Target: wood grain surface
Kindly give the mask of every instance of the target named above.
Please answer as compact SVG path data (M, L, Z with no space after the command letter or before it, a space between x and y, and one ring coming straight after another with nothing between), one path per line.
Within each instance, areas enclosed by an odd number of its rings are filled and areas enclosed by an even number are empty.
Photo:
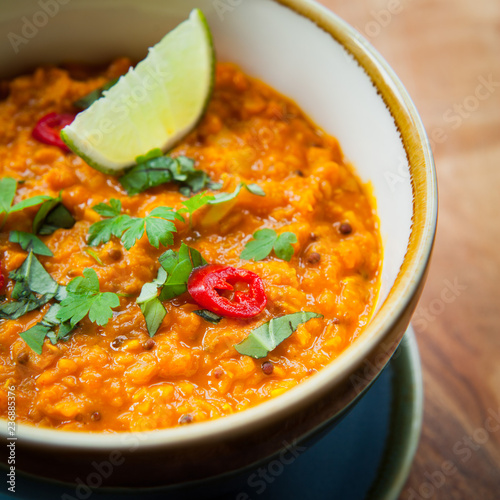
M440 191L438 232L428 282L413 321L422 358L425 389L425 405L422 437L408 481L401 495L400 500L439 499L500 500L500 58L500 0L320 0L323 4L352 25L372 43L395 70L415 102L433 145Z

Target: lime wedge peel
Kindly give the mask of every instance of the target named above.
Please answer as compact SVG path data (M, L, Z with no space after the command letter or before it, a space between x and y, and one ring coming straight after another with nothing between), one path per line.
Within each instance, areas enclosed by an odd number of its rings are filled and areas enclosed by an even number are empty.
M202 116L207 106L214 86L215 70L215 53L210 29L203 13L198 9L194 9L188 19L166 35L160 42L150 49L146 58L120 78L117 83L87 109L78 114L73 122L61 131L61 139L91 166L104 173L119 174L125 169L135 164L135 159L153 149L158 148L165 152L194 128Z

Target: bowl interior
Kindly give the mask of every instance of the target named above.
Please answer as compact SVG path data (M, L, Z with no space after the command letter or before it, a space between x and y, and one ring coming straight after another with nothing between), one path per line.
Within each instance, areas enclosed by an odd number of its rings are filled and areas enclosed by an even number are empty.
M399 278L401 267L408 257L408 246L415 218L414 191L415 166L410 167L410 154L380 89L355 58L351 56L342 43L307 18L275 0L230 1L196 0L151 0L139 2L132 0L56 0L57 7L48 13L37 0L25 0L0 9L0 77L12 76L41 64L68 61L104 62L116 56L127 55L135 59L144 58L148 48L187 16L192 8L199 7L205 12L213 32L219 60L234 62L250 75L261 79L295 101L313 121L328 133L338 138L347 160L351 162L363 181L370 184L376 201L384 247L384 260L377 316L381 316L365 339L359 339L334 363L310 381L261 406L224 419L176 430L175 436L167 430L159 431L173 440L202 435L207 424L215 432L230 428L229 421L244 425L253 418L263 418L271 411L285 411L287 403L294 404L301 398L307 399L311 384L330 384L342 375L376 344L383 321L387 325L404 307L418 284L406 283L400 286L399 302L386 307L384 301ZM416 136L415 142L423 141L425 137L411 103L397 82L353 31L336 18L308 0L283 0L326 19L370 59L371 66L397 97L396 107L402 107L409 121L416 119L417 129L404 132ZM414 281L418 282L422 276L431 247L435 212L431 199L430 208L420 217L425 230L419 236L411 256L410 273L419 274ZM422 166L421 192L435 197L435 188L429 180L432 170L432 159ZM94 436L77 440L80 445L104 445L114 436ZM358 348L364 341L366 350ZM52 431L41 430L40 436ZM160 437L157 433L154 441L159 442Z
M392 116L369 76L339 42L312 22L284 6L269 0L214 2L210 0L151 0L139 3L125 0L119 2L76 0L47 12L35 1L29 0L17 3L1 16L0 31L8 35L1 37L0 53L3 73L16 73L43 63L54 63L73 60L90 62L105 61L117 56L126 55L139 59L145 56L147 49L187 16L192 8L199 7L205 12L212 30L219 59L236 63L249 74L262 80L293 100L326 132L338 138L347 160L351 162L363 181L370 183L376 200L384 247L384 258L379 305L383 303L396 278L406 253L411 226L413 199L407 156Z

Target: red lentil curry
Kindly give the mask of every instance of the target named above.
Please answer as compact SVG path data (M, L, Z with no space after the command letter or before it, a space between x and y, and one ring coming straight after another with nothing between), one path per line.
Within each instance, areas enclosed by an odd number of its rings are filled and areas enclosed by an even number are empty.
M206 172L203 194L240 193L225 202L182 212L183 203L195 194L179 188L183 182L167 182L130 196L118 178L98 172L73 153L33 138L35 123L49 113L75 114L74 102L129 69L129 60L119 59L99 74L81 68L42 68L3 84L0 105L0 180L17 180L12 206L42 194L43 202L5 213L1 217L0 252L4 316L0 321L0 415L6 419L8 389L15 387L17 422L60 429L109 432L159 429L217 418L242 410L287 391L336 358L359 335L371 314L378 291L381 251L376 214L364 189L343 159L339 143L316 128L294 103L229 64L217 64L215 91L201 123L168 154L192 159L196 170ZM149 330L138 298L144 285L160 278L161 256L168 252L175 257L182 244L196 251L209 265L239 269L232 291L213 283L210 291L235 304L237 295L248 298L257 275L265 294L249 301L258 308L249 317L220 315L220 311L193 313L206 308L181 286L180 294L156 295L162 285L154 285L153 302L164 314ZM85 314L69 333L58 340L46 315L58 296L16 318L5 314L11 305L25 299L14 291L23 282L18 273L31 255L57 285L66 285L80 275L98 279L98 295L109 294L111 311L105 325ZM118 233L89 244L90 227L119 213L138 219L148 216L156 207L170 207L185 215L174 219L173 240L155 244L145 233L130 245ZM268 321L302 311L316 313L293 324L287 319L288 336L259 357L243 354L235 347ZM40 232L50 222L39 213L47 199L55 199L53 206L63 207L73 222ZM43 332L37 354L20 335L34 327ZM37 254L34 242L21 244L28 232L49 249L49 255ZM197 280L197 286L208 286L204 279L215 275L210 271ZM99 204L107 204L108 212L94 208ZM247 190L241 183L259 188Z

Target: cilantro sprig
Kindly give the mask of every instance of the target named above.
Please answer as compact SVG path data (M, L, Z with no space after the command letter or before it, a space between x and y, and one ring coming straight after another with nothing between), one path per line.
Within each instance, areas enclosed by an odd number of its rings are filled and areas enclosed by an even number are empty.
M66 290L64 286L58 284L45 269L35 256L31 250L27 257L19 268L9 274L10 279L15 281L11 296L12 301L0 305L0 319L16 319L31 311L38 309L53 299L62 300L66 295Z
M105 219L94 224L89 228L88 246L95 246L108 242L112 236L120 238L125 248L128 250L146 233L149 241L155 248L159 248L159 245L167 246L173 244L173 233L177 231L175 224L171 221L176 220L184 221L183 217L168 207L156 207L147 217L132 217L126 214L122 214L122 205L119 199L111 199L109 204L101 203L94 207L95 211Z
M17 180L7 177L0 179L0 229L2 228L7 219L8 215L22 210L29 207L40 205L33 221L33 234L15 230L10 232L9 236L9 240L14 243L18 243L24 251L32 251L38 255L53 256L49 248L36 236L37 234L46 235L53 233L56 229L63 228L70 228L74 225L75 221L68 209L62 203L62 196L54 197L46 195L39 195L24 200L12 206L17 188Z
M9 240L10 242L19 244L23 250L28 251L33 251L33 253L44 256L52 257L53 255L52 251L34 234L28 233L21 231L14 230L9 233Z
M174 158L167 155L164 156L160 149L154 149L145 155L141 156L136 159L137 165L131 169L123 176L119 180L129 195L134 195L156 186L169 182L174 182L180 185L179 190L184 196L189 196L200 191L205 188L209 188L213 190L220 189L223 185L211 181L210 178L206 172L194 168L194 160L185 156L181 156Z
M20 211L26 208L42 204L44 202L51 199L51 196L39 195L26 199L14 205L13 202L17 188L17 182L14 178L6 177L1 179L0 180L0 229L2 228L10 214Z
M40 206L34 219L32 229L34 234L48 235L61 228L66 229L72 228L75 223L75 220L67 208L62 203L62 197L60 193L58 197L50 197Z
M206 260L202 256L199 251L182 243L179 251L169 250L162 255L159 260L161 266L159 269L157 277L153 282L144 284L142 288L141 293L137 301L145 318L147 328L151 337L155 335L167 313L161 301L169 300L178 296L187 291L187 282L190 274L194 268L207 264Z
M43 344L46 337L50 339L51 343L55 345L60 340L67 341L74 327L69 323L64 323L56 317L61 307L59 303L55 303L50 308L41 321L24 332L19 335L33 351L39 355L42 355Z
M112 309L120 305L119 297L116 293L106 292L101 292L99 282L96 271L91 268L86 268L83 272L83 276L77 277L70 281L66 287L67 297L60 304L60 308L56 315L57 319L64 323L68 322L74 328L78 322L88 315L89 320L101 326L105 326L113 315Z
M273 250L277 257L289 262L294 252L293 244L298 242L297 238L295 234L291 232L284 232L279 235L272 229L265 228L255 232L252 239L246 245L240 256L243 259L252 259L256 261L262 260L269 256Z
M177 230L175 225L172 221L177 220L185 223L184 214L189 214L190 219L194 212L207 205L218 205L234 199L238 196L242 188L246 188L250 193L261 196L265 196L265 192L257 184L250 184L240 183L232 193L219 193L215 195L211 195L204 193L199 193L184 201L181 208L177 210L169 207L158 207L154 209L145 217L132 217L127 214L122 213L122 205L119 199L110 199L109 204L101 203L92 208L105 219L91 225L87 242L88 246L97 246L110 240L112 236L119 238L127 250L133 247L137 240L143 237L145 232L151 245L158 249L160 244L168 246L173 244L173 235Z
M20 335L30 348L34 350L37 354L41 354L45 337L49 338L53 344L60 340L68 340L70 334L80 320L88 315L90 320L100 325L105 325L112 316L112 309L119 305L119 299L117 294L108 292L104 293L100 292L99 283L96 272L92 269L85 269L82 277L75 278L66 286L58 284L45 269L31 250L27 257L19 268L8 275L15 282L11 295L11 301L0 304L0 319L16 319L31 311L39 309L53 300L55 301L48 310L43 319Z

